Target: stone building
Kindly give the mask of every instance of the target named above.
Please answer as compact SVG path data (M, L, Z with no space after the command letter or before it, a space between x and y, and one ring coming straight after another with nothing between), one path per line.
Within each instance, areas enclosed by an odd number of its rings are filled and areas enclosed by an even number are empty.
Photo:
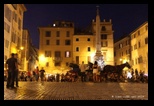
M68 65L73 62L80 65L83 60L87 65L88 61L93 63L94 61L94 56L96 52L96 44L98 39L96 39L97 37L96 38L97 33L99 34L100 38L100 48L101 52L104 57L105 64L109 64L113 65L114 63L114 57L113 52L114 54L113 47L113 35L112 24L111 20L107 21L101 21L98 13L98 8L96 17L98 17L100 22L97 25L100 30L99 32L96 31L96 21L98 21L98 18L97 19L92 21L91 25L88 30L80 31L81 32L74 30L76 29L73 22L65 21L56 21L51 25L43 27L39 27L39 34L40 38L39 47L39 65L40 67L44 67L47 72L52 73L52 74L65 72L69 70Z

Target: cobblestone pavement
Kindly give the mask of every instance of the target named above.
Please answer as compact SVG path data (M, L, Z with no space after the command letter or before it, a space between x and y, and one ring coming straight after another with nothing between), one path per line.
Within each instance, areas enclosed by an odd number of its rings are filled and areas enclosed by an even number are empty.
M4 100L148 100L148 83L125 83L109 82L107 83L103 82L99 83L87 82L42 82L44 83L38 82L19 82L19 87L17 88L11 89L7 89L6 86L6 82L4 82Z

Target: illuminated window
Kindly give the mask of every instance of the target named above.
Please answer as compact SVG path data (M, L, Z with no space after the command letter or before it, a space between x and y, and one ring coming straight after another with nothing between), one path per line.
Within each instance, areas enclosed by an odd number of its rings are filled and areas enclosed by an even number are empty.
M71 57L71 52L70 51L66 51L65 53L65 57Z

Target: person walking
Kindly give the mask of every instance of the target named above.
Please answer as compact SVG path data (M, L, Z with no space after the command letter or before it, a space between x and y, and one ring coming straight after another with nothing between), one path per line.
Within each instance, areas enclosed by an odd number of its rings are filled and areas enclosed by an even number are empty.
M86 81L86 72L85 74L86 70L86 64L85 66L84 62L83 60L81 66L80 64L81 76L81 81L84 82Z
M15 71L15 77L16 87L20 87L18 85L19 71L20 63L18 58L18 54L16 52L15 57L17 60L17 67Z
M17 65L17 60L14 56L14 53L12 53L11 56L11 58L7 59L6 64L6 66L5 66L7 70L8 74L7 84L6 87L8 88L12 87L10 88L15 88L14 85L15 74L15 70L16 70L18 66L17 67L18 63Z

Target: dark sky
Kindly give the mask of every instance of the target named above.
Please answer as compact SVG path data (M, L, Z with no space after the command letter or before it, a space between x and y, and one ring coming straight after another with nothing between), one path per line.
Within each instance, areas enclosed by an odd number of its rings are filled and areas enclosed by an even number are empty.
M113 28L114 32L114 38L117 39L124 35L124 34L128 34L138 27L143 23L148 20L148 4L24 4L27 9L27 10L24 14L24 23L23 27L29 30L33 45L38 48L39 48L39 38L38 27L52 25L53 21L58 20L73 21L75 25L75 27L85 27L91 24L92 20L96 18L96 6L99 5L99 10L101 21L106 20L112 19Z

